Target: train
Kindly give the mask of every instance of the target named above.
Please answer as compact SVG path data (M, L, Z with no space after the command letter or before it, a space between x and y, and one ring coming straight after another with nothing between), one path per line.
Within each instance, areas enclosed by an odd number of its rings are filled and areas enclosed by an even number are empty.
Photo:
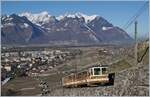
M62 83L63 87L72 87L87 86L91 86L106 85L113 85L114 83L115 73L109 73L108 70L108 66L106 65L102 65L104 66L94 66L81 71L76 73L73 73L69 75L63 77L62 79Z

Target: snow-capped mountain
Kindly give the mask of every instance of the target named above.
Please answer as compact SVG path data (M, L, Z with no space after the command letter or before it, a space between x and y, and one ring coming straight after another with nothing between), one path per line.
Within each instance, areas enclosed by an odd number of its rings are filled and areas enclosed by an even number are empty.
M43 37L44 38L43 36L45 36L45 32L44 29L43 29L38 26L34 24L25 17L21 17L15 14L13 14L9 16L5 16L3 17L2 15L1 24L2 22L1 35L2 39L2 43L10 43L8 44L15 43L24 44L30 42L31 42L38 39Z
M81 13L69 14L62 15L58 16L49 15L48 12L44 12L33 14L28 12L17 15L18 14L13 14L9 16L4 14L1 18L2 28L2 34L1 32L2 39L2 43L5 44L13 44L10 41L16 44L37 44L41 43L48 44L93 44L113 42L124 42L131 41L132 39L125 31L118 27L112 26L114 25L110 23L102 17L97 15L93 15L89 16Z
M35 14L29 13L27 12L19 14L19 16L24 16L28 18L29 20L38 25L44 24L45 23L49 23L47 22L52 21L56 19L60 21L61 20L65 18L65 17L72 18L77 18L75 17L80 18L84 18L86 23L90 22L91 21L97 17L99 15L93 15L89 16L82 13L68 14L67 13L64 15L57 16L55 19L54 16L47 14L49 13L45 11L40 13Z
M47 14L49 13L45 11L37 14L27 13L29 12L27 12L19 14L19 16L24 16L28 18L31 22L36 24L40 26L45 23L48 23L51 19L51 15Z
M99 15L93 15L89 16L82 13L76 13L74 14L69 14L61 15L57 17L55 17L59 20L66 18L64 17L73 18L77 18L75 17L80 18L84 18L85 22L87 23L91 21L97 17Z

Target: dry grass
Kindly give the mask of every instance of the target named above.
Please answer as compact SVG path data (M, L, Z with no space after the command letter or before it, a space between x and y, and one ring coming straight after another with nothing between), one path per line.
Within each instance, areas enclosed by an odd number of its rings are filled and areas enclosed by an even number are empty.
M118 72L129 68L133 66L132 65L128 63L128 62L123 59L123 60L120 61L111 65L110 64L109 72Z
M66 71L75 70L77 64L77 68L80 69L87 66L91 65L95 63L99 63L104 60L105 61L109 61L106 59L101 59L97 53L98 52L97 48L82 48L83 51L82 55L77 57L77 58L63 64L60 64L60 66L53 70L48 72L47 73L52 75L45 77L40 77L41 79L46 81L48 83L50 91L55 91L58 93L54 94L54 92L50 92L53 93L50 95L63 95L62 92L63 94L61 87L61 78L65 75L67 75L67 72L66 74L62 74L63 71ZM29 77L25 78L16 78L6 84L7 85L2 86L2 96L6 91L7 89L11 88L20 92L16 95L27 95L25 96L31 95L29 96L40 94L40 89L38 86L39 82L32 78ZM119 72L123 70L127 70L132 67L136 65L133 64L129 62L131 61L132 63L134 60L133 58L127 57L129 58L125 58L117 62L110 65L110 71L113 72ZM83 89L84 91L83 92L90 91L90 92L86 92L90 95L95 94L97 90L93 91L94 88L89 88L89 90L86 88L82 88L78 90L80 91L78 92L82 92L82 90ZM70 94L73 93L76 95L78 95L76 91L77 91L77 89L73 89L72 91L69 89L64 89L66 90L66 94ZM149 58L149 52L147 52L147 53L143 60L143 64L148 64ZM35 89L33 90L28 90L20 91L20 89L25 88L29 88L31 87L35 87ZM122 58L119 56L113 56L115 57L111 58L110 62L115 60L119 58L116 57ZM104 87L99 87L101 88L100 90L104 90ZM140 54L144 53L142 52L144 51L140 51ZM56 73L58 70L61 73ZM51 73L55 73L56 74L53 74ZM107 87L108 89L110 88L108 87ZM91 91L93 93L90 93ZM99 88L98 91L99 92ZM59 91L60 89L61 91ZM104 92L106 92L105 90Z
M2 96L3 95L7 96L7 93L5 93L9 90L7 89L11 89L17 92L16 96L17 95L35 95L40 92L39 91L37 84L38 86L38 82L34 79L29 77L19 77L21 78L16 78L9 81L8 83L1 87L2 92ZM32 87L36 88L32 90L32 93L31 90L27 90L21 91L21 89L26 88L34 88Z

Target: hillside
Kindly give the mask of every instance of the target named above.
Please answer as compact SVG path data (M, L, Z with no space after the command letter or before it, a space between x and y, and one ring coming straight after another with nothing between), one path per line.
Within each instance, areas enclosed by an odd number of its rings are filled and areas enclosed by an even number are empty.
M53 96L105 96L103 95L112 96L148 96L149 94L149 49L146 53L143 58L141 62L137 64L133 64L135 63L133 48L134 47L92 47L86 48L88 47L85 47L79 48L82 52L81 55L72 60L70 60L64 63L57 66L49 71L48 71L43 74L39 74L39 77L32 77L16 78L12 80L2 87L2 91L3 95L8 95L7 93L7 89L12 89L16 91L17 93L13 95L25 95L23 96L32 95L41 95L41 89L38 84L42 81L46 82L49 87L48 86L49 91L50 91L48 95ZM87 68L93 65L98 63L102 64L106 64L110 67L109 71L115 73L115 76L114 85L107 86L87 87L67 88L63 88L62 85L62 77L63 77L73 72L77 72ZM148 44L144 45L143 46L144 42L142 44L138 50L139 51L139 55L140 59L143 54L144 54L145 50L148 46ZM100 51L104 48L107 49L108 53L103 53ZM21 84L24 83L24 80L26 80L26 84ZM32 94L28 91L32 90ZM70 48L73 49L78 49L76 48ZM114 53L110 52L113 51Z
M144 57L143 61L137 64L138 65L130 64L127 61L123 60L120 61L111 65L111 71L114 72L115 72L115 78L114 85L112 86L107 86L91 87L73 88L65 89L67 88L59 89L59 87L56 91L56 89L52 90L50 95L59 95L76 96L111 96L144 96L148 96L149 94L149 61L148 63L149 57L149 50ZM140 52L142 53L145 51L143 50Z

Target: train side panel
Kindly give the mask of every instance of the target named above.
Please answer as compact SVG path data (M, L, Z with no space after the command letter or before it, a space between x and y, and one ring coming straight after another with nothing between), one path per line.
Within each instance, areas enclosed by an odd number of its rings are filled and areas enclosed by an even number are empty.
M90 85L88 86L92 85L97 84L102 84L109 83L110 79L109 80L109 75L108 74L96 76L91 76L87 74L82 75L78 74L79 75L74 75L71 77L65 78L63 82L63 86L66 87L72 87L84 85Z

